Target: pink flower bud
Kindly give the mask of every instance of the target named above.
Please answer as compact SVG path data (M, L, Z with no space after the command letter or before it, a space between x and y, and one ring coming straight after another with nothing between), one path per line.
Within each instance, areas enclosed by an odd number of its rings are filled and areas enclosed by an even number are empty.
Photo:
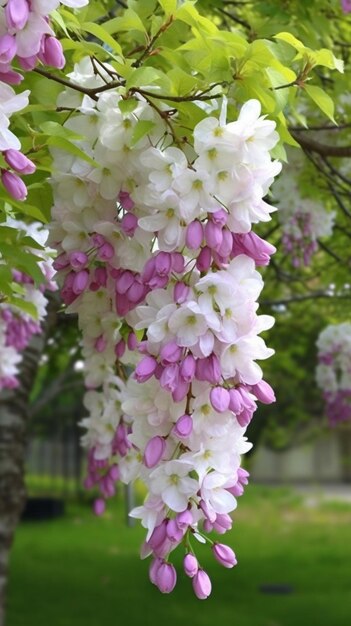
M50 36L44 35L41 42L41 48L38 57L44 64L55 68L62 69L65 65L65 59L61 43L54 37Z
M344 13L350 13L351 11L351 0L341 0L342 9Z
M189 389L190 385L181 379L179 379L177 387L172 392L172 398L174 402L180 402L187 396Z
M266 381L262 380L260 382L252 386L252 392L256 397L259 401L265 404L270 404L276 401L275 395L273 389Z
M190 415L182 415L177 421L172 430L173 434L179 438L184 438L188 437L191 433L193 428L193 421Z
M231 517L227 514L217 514L216 518L213 524L213 527L216 532L220 534L223 534L232 528L232 522L233 524Z
M137 338L134 332L130 332L127 340L128 349L132 351L136 349L138 342Z
M110 243L106 242L98 249L97 254L97 258L101 261L107 261L113 258L114 254L115 254L113 246Z
M189 286L182 282L177 282L174 287L173 296L174 302L178 304L182 304L183 303L187 300L190 290Z
M116 481L118 481L120 478L120 472L119 468L117 464L113 464L110 468L108 474L111 480Z
M94 279L100 288L101 286L105 287L107 283L107 272L105 267L96 267L94 271Z
M245 407L239 414L236 414L236 418L240 426L244 428L245 427L250 423L253 415L253 412L249 409Z
M186 231L186 245L190 250L194 250L198 249L201 245L204 236L202 224L197 220L195 220L189 224Z
M164 438L159 436L155 436L149 440L145 448L143 461L146 467L151 468L156 466L162 458L165 450L166 444Z
M95 515L100 516L104 513L106 506L105 500L101 498L99 498L94 501L93 508Z
M172 270L177 273L183 273L184 271L185 263L184 258L182 254L178 252L173 252L171 253L172 263Z
M37 55L35 55L28 57L24 58L17 56L17 59L22 69L26 71L30 71L34 69L36 66L38 62Z
M5 83L13 85L17 85L20 84L23 79L23 77L21 74L10 69L3 71L2 72L0 68L0 80Z
M140 279L136 278L134 282L128 290L127 292L127 296L130 301L131 302L135 304L139 303L145 296L147 292L147 290L143 284L142 283Z
M232 239L232 234L229 230L225 229L223 229L222 234L222 241L221 245L218 250L218 252L223 258L227 258L231 255L233 242Z
M117 293L122 295L125 294L134 282L135 278L133 273L128 270L125 270L116 281L116 289Z
M232 549L228 546L224 544L217 543L212 546L212 551L214 556L218 562L227 568L231 568L235 566L237 562L235 555Z
M211 594L212 588L211 581L207 573L203 569L199 569L195 576L194 576L192 581L193 585L193 589L195 594L197 598L202 600L207 598Z
M165 519L159 525L155 527L149 540L148 543L153 550L157 549L158 547L162 545L167 537L166 530L168 521L169 520Z
M186 529L193 524L193 516L190 510L186 508L186 510L176 515L176 520L178 527L184 530L188 530Z
M228 410L230 401L230 395L228 390L222 387L215 387L211 389L210 398L211 404L214 409L220 413L222 413Z
M132 213L128 213L123 216L123 217L121 221L121 228L124 233L130 237L134 237L133 236L138 225L138 221L137 217L133 214Z
M149 569L149 577L151 582L155 585L157 584L156 580L157 573L159 569L163 562L164 561L160 558L156 558L151 561L151 563Z
M85 291L88 285L89 279L89 271L85 269L79 271L75 274L72 286L73 293L76 295L79 295Z
M168 593L172 592L176 584L177 578L176 570L172 564L164 562L159 568L156 574L156 584L159 589L162 593Z
M121 358L124 354L126 349L126 345L124 340L122 339L116 344L115 349L115 356L116 354L117 358Z
M196 262L196 266L199 271L202 272L207 272L211 266L212 256L210 248L206 245L201 251L197 258Z
M171 392L175 391L177 389L179 381L179 366L175 363L171 363L173 364L165 365L164 369L160 378L160 385L165 389Z
M121 205L124 209L128 211L134 208L134 202L131 197L129 193L125 191L120 191L119 196L118 194L118 199Z
M269 264L270 260L270 256L276 252L276 248L272 245L261 238L252 231L248 233L238 234L233 234L233 243L232 256L236 256L240 254L245 254L253 259L258 266L265 266Z
M160 355L161 363L165 365L165 364L170 363L174 363L178 362L181 356L182 352L182 348L179 347L175 340L173 340L161 347Z
M168 521L166 532L167 532L167 536L172 543L176 543L178 544L182 539L184 535L184 533L182 529L177 525L176 519L173 518Z
M88 263L89 259L87 255L83 252L79 251L72 251L68 256L71 267L76 271L83 269Z
M218 225L222 226L222 227L226 225L228 218L228 213L222 208L218 210L212 213L211 213L210 217L213 222Z
M139 362L135 370L135 377L137 381L141 383L146 381L150 379L153 375L157 366L157 362L155 358L149 355L147 355Z
M6 170L2 170L1 175L1 179L4 186L7 191L15 200L24 201L27 196L27 188L21 178L12 172Z
M205 227L205 238L208 246L212 249L218 251L221 245L223 240L222 227L218 225L211 221L208 221Z
M22 30L25 26L28 20L29 16L29 6L27 0L8 0L5 10L5 17L7 26L9 29Z
M196 558L193 554L189 553L185 555L183 562L183 566L185 574L189 577L192 578L197 574L199 568L197 559Z
M66 253L62 253L54 260L53 265L53 266L56 271L61 271L59 270L65 269L69 266L69 262L68 257Z
M6 64L10 63L16 54L17 48L16 42L16 38L12 35L6 33L0 37L0 64Z
M172 262L171 254L167 252L159 252L155 258L155 267L156 273L160 276L168 276L171 270Z
M229 408L233 413L238 414L242 411L243 407L242 397L238 390L233 388L229 390L230 397Z
M190 383L194 379L196 368L196 361L193 355L192 354L188 354L182 362L180 366L180 374L182 378L185 382Z
M197 359L196 364L196 378L201 381L206 381L215 384L219 382L221 378L221 368L220 363L218 357L214 354L209 355L211 356L201 359Z

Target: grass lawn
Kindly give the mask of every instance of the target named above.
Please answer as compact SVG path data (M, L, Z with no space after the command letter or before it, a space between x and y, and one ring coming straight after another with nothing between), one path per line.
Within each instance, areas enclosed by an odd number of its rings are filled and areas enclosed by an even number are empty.
M351 504L324 504L312 509L305 506L292 490L251 486L240 501L233 529L225 539L236 551L239 564L234 570L226 570L214 561L209 550L200 546L199 552L202 564L212 577L213 593L209 599L201 602L194 597L189 579L178 570L178 584L173 594L164 596L148 582L148 561L140 562L138 554L144 531L138 526L132 529L125 527L121 501L101 519L94 518L88 507L70 504L65 517L55 521L22 524L18 531L12 555L9 592L8 626L98 626L117 625L170 626L184 624L191 626L320 626L348 626L351 622ZM260 585L277 583L292 585L293 593L282 595L261 593ZM180 564L180 553L175 563Z

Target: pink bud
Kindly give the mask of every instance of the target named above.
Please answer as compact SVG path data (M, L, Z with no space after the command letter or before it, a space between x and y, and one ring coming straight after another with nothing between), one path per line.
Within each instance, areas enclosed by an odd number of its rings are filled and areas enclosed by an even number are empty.
M179 367L177 363L172 363L165 366L160 378L160 385L165 389L171 392L175 391L177 389L179 381Z
M211 213L210 217L213 222L218 225L222 226L222 227L226 225L228 218L228 213L222 208L218 210L212 213Z
M79 295L85 291L88 285L89 279L89 271L85 269L79 271L75 274L72 286L73 293L76 295Z
M65 59L61 43L54 37L50 36L44 35L41 42L41 48L38 57L44 64L55 68L62 69L65 65Z
M199 568L197 559L196 558L193 554L189 553L185 555L183 562L183 566L185 574L189 577L192 578L197 574Z
M211 594L212 588L211 581L209 577L205 571L200 568L193 578L193 588L194 592L198 599L202 600L207 598Z
M130 301L131 302L135 304L139 303L145 296L147 292L147 290L143 284L142 283L140 279L136 278L134 282L128 290L127 292L127 296Z
M351 0L341 0L342 9L344 13L350 13L351 11Z
M178 527L184 530L188 530L186 529L193 524L193 516L190 510L186 508L186 510L176 515L176 520Z
M190 290L189 286L182 282L177 282L174 287L173 296L174 302L178 304L182 304L183 303L187 300Z
M17 56L17 59L22 69L26 70L24 71L29 71L33 70L36 66L38 62L37 55L35 55L28 57L24 58Z
M125 294L134 282L134 274L128 270L125 270L116 281L116 292L122 295Z
M196 365L196 361L193 355L192 354L188 354L182 362L180 366L180 374L183 380L188 383L192 382L193 379L195 375Z
M59 270L65 269L69 266L69 262L68 257L66 253L62 253L53 261L53 266L56 271L61 271Z
M160 357L162 364L173 363L178 362L181 356L182 352L182 348L179 347L175 340L173 340L161 347Z
M196 378L201 381L206 381L215 384L219 382L221 378L221 368L220 363L218 357L214 354L209 355L211 356L201 359L197 359L196 364Z
M16 39L13 35L6 33L0 37L0 64L7 64L11 62L15 55L17 50Z
M133 236L138 225L138 221L137 217L133 214L132 213L128 213L123 216L123 217L121 221L121 228L125 234L129 236L129 237L133 237Z
M132 351L136 349L138 342L137 338L134 332L130 332L127 340L128 349Z
M172 592L176 584L177 578L176 570L172 564L164 562L159 568L156 574L156 584L159 589L162 593L168 593Z
M229 230L225 229L223 229L222 234L222 241L221 245L218 250L218 252L223 258L227 258L231 255L233 242L232 241L232 234Z
M213 527L216 532L220 534L223 534L232 528L232 521L231 517L227 514L217 514L216 518L213 524Z
M167 537L166 531L167 527L168 520L164 519L159 525L155 527L149 540L148 543L153 550L155 550L164 543L164 542Z
M145 448L143 461L146 467L151 468L156 466L162 458L165 450L166 444L164 438L159 436L155 436L149 440Z
M6 170L2 170L1 175L1 179L4 186L8 193L16 200L22 201L26 199L27 195L27 188L21 178L12 172Z
M149 355L143 357L138 364L135 370L135 377L137 381L141 383L146 381L150 379L153 375L157 366L157 362L155 358Z
M203 238L203 225L197 220L195 220L189 224L187 228L186 235L186 245L190 250L194 250L198 249L201 245Z
M265 404L270 404L276 401L275 395L273 389L266 381L262 380L260 382L252 386L252 392L256 397L259 401Z
M220 413L225 412L229 407L230 399L230 395L228 390L222 387L215 387L211 389L210 396L210 400L213 408Z
M188 437L191 433L193 428L193 421L191 416L185 414L178 419L172 430L174 435L180 438L184 438Z
M119 468L117 464L113 464L110 468L108 474L111 480L116 481L118 481L120 478L120 472Z
M199 271L202 272L207 272L211 266L212 256L210 248L208 246L204 246L206 247L202 248L200 253L197 258L196 262L196 266Z
M235 566L237 562L235 555L232 549L228 546L224 544L217 543L212 546L212 551L214 556L218 562L227 568L231 568Z
M126 349L126 345L124 340L122 339L116 344L115 349L115 356L116 354L117 358L121 358L124 354Z
M171 270L172 262L171 254L166 252L159 252L155 258L155 267L156 273L160 276L168 276Z
M177 543L177 544L183 539L184 533L182 529L177 525L176 519L173 518L168 521L166 532L167 532L167 536L172 543Z
M87 264L89 260L88 256L83 252L79 251L72 251L68 256L70 264L73 269L77 271L84 268Z
M16 85L20 84L23 79L23 77L21 74L10 69L3 71L2 72L0 68L0 80L5 83L11 84L12 85Z
M184 258L182 254L178 252L173 252L171 253L172 263L172 270L177 273L183 273L184 271L185 263Z
M94 271L94 279L100 288L101 286L105 287L107 283L107 272L105 267L96 267Z
M98 249L97 254L97 258L101 261L107 261L113 258L114 254L115 254L113 246L110 243L106 242Z
M8 0L5 10L5 17L7 26L9 29L22 30L25 26L28 20L29 16L29 8L27 0Z
M240 414L236 414L236 418L238 422L241 427L246 427L251 421L253 415L253 411L245 407Z
M229 390L230 397L229 408L233 413L238 414L242 411L243 407L242 397L238 390L233 388Z
M211 221L208 221L205 227L205 236L207 244L210 248L215 250L219 250L223 240L222 227L218 225Z
M105 500L101 498L99 498L94 501L93 508L95 515L100 516L104 513L106 506Z
M174 402L181 402L187 395L188 394L190 385L183 380L179 379L177 387L172 391L172 398Z
M132 209L134 206L134 202L131 197L129 193L125 191L120 191L119 196L118 194L118 199L121 205L124 209L128 211Z
M151 562L149 569L149 577L151 582L155 585L157 584L156 580L157 573L159 569L163 562L163 560L159 558L154 558Z
M232 256L236 256L240 254L245 254L253 259L258 266L264 266L269 264L270 260L270 256L276 252L276 248L274 246L267 242L251 231L252 232L233 235L233 243Z

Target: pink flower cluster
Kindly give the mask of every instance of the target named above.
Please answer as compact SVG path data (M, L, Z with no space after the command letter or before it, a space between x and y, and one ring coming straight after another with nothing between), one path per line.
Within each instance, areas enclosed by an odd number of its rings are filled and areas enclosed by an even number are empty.
M17 96L9 84L19 84L24 77L12 68L12 64L15 58L24 71L32 70L40 62L46 65L63 69L65 62L61 44L55 37L49 21L49 13L60 5L59 0L8 0L0 2L0 150L8 167L0 170L1 181L8 193L16 200L23 201L27 195L27 187L20 176L34 173L36 168L33 162L20 152L21 145L19 140L9 129L9 119L12 114L26 107L28 103L29 90ZM80 7L87 4L89 0L65 0L60 2L70 7Z
M228 123L222 117L206 117L194 127L193 145L175 146L162 117L143 99L135 100L135 109L127 114L119 104L122 98L117 89L103 91L97 102L68 90L60 96L60 105L74 104L80 112L65 123L85 138L76 144L93 159L93 163L54 150L54 204L50 241L59 253L55 264L68 312L77 312L82 335L87 392L84 403L90 415L81 422L87 430L82 442L89 449L87 487L98 487L101 495L95 503L95 513L102 514L105 499L114 495L117 480L127 483L140 477L149 491L144 504L130 512L148 530L141 556L153 555L149 578L164 593L170 593L176 584L176 570L168 559L171 552L182 543L185 549L184 569L198 598L205 599L211 593L211 581L197 560L192 539L211 544L214 558L229 569L237 563L230 547L208 537L209 532L223 534L232 527L231 514L248 481L248 473L240 467L241 455L251 448L244 433L259 402L272 403L275 397L255 360L268 358L273 352L258 335L273 325L273 317L257 314L257 300L264 283L255 266L267 265L274 248L251 231L252 224L269 220L273 208L263 200L281 165L271 160L270 153L278 139L274 123L260 116L260 102L252 100L243 105L236 121ZM96 77L88 58L77 65L70 79L89 86L108 81L110 76ZM138 125L147 123L148 133L135 142Z
M326 406L326 412L330 425L334 426L341 422L351 420L351 324L347 322L335 325L330 325L321 332L317 340L318 356L318 364L316 372L316 376L317 384L322 391Z
M56 290L56 285L53 279L54 272L50 255L50 251L40 251L35 249L36 256L40 255L42 259L39 264L46 280L40 287L36 287L31 277L21 271L13 270L12 275L14 282L23 289L21 296L27 303L32 303L36 312L35 318L15 305L4 302L0 304L0 389L12 389L18 387L18 367L22 359L22 352L28 345L33 335L41 333L41 325L46 313L47 299L44 295L44 289ZM33 238L40 244L44 244L47 237L47 231L41 228L40 224L33 224L29 226L23 223L10 220L4 225L22 231Z

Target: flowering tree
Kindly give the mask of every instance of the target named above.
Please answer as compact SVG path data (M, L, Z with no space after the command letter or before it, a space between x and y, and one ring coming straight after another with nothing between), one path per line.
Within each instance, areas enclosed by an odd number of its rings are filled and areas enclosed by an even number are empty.
M144 505L131 512L148 529L142 555L153 555L149 576L162 592L169 593L176 585L176 571L167 556L180 544L184 547L184 568L199 599L205 599L211 592L210 578L197 562L192 538L208 543L216 559L230 569L237 561L229 546L210 538L210 532L224 534L231 526L230 514L247 481L247 473L240 465L240 456L250 448L244 434L258 403L271 404L275 396L256 361L273 354L259 334L274 324L271 315L257 315L257 300L264 283L256 267L267 266L276 246L285 250L272 271L279 280L273 304L316 295L308 281L302 292L285 268L285 253L297 271L315 254L321 264L337 255L319 239L331 233L336 201L342 220L350 216L339 187L349 180L345 171L329 159L347 156L351 148L328 143L328 133L334 132L335 103L324 87L330 82L342 116L349 105L341 98L344 82L333 77L343 71L343 64L330 50L332 40L346 32L348 23L336 30L328 18L330 11L342 21L340 3L324 2L318 26L312 10L292 1L295 11L286 13L279 2L261 3L255 12L248 3L215 3L169 0L114 2L7 0L0 7L0 95L2 207L0 289L4 293L2 351L18 350L0 371L3 386L13 387L15 360L39 322L29 323L23 312L40 319L41 308L31 306L30 294L52 276L43 268L43 253L29 225L33 219L50 223L49 246L58 252L54 264L67 312L77 315L82 337L88 417L83 422L89 464L86 487L98 486L101 495L94 504L97 515L103 512L106 499L114 495L116 479L127 483L141 476L149 492ZM317 166L320 179L330 184L330 172L336 171L327 207L316 208L295 171L300 197L285 203L286 190L291 194L282 174L276 193L270 189L286 158L285 144L291 150L301 145L309 158L302 170ZM274 211L273 196L286 211L281 247L279 225L264 228ZM309 138L308 124L323 131L323 141ZM21 342L13 331L14 315L25 335ZM9 544L19 504L5 532ZM14 215L26 220L27 232L11 221ZM326 297L329 284L321 283L318 293ZM320 216L330 227L320 228ZM21 177L30 175L29 185Z

